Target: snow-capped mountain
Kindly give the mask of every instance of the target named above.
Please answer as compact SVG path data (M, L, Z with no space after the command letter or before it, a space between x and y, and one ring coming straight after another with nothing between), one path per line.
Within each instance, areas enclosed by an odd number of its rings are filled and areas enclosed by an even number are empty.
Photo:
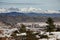
M31 8L20 8L19 11L22 12L29 13L30 12L41 13L60 13L58 10L43 10L39 8L35 8L29 7Z
M56 10L43 10L39 8L35 8L29 7L31 8L0 8L0 13L12 12L17 12L28 13L32 12L37 13L60 13L60 11Z
M8 10L4 8L0 8L0 13L8 12L6 11Z
M29 7L31 8L20 8L19 11L22 12L28 13L31 12L39 13L43 13L45 12L41 9L39 8L35 8Z

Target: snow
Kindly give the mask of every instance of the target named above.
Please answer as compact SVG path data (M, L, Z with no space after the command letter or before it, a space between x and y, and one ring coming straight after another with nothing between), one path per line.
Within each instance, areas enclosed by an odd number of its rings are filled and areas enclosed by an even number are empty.
M26 36L28 34L24 33L19 33L21 34L17 34L17 36Z
M43 12L42 9L38 8L34 8L30 7L31 8L22 8L21 7L20 12L28 13L30 12L34 12L38 13Z
M0 34L0 37L11 37L11 34L15 31L19 29L15 28L10 29L0 28L0 29L1 30L3 30L3 32L4 33Z
M57 40L54 38L49 38L49 40ZM41 40L48 40L44 38L42 39L38 39Z
M7 29L0 28L0 30L4 30L3 34L0 34L0 37L11 37L11 35L14 31L19 30L17 28ZM49 40L55 40L57 39L55 38L60 39L60 32L50 32L54 35L49 35L49 32L46 32L46 36L47 35L50 37ZM26 36L28 34L24 33L19 33L21 34L15 34L18 36ZM41 40L48 40L44 38L42 39L38 39ZM45 33L43 32L45 31L41 31L41 34ZM36 36L37 38L41 38L37 35ZM36 33L35 31L34 33Z
M40 38L40 36L36 35L37 38Z
M6 9L4 8L0 8L0 13L2 13L6 12Z
M49 32L46 32L46 36L47 34L48 36L49 38L49 40L55 40L57 39L55 38L60 39L60 32L51 32L53 35L48 35L49 34ZM41 39L38 40L48 40L45 38ZM44 32L41 32L42 35Z
M28 13L32 12L37 13L60 13L58 10L43 10L40 8L35 8L31 7L27 8L15 8L11 7L13 8L0 8L0 13L12 12L19 12Z
M60 39L60 32L50 32L54 34L56 38Z

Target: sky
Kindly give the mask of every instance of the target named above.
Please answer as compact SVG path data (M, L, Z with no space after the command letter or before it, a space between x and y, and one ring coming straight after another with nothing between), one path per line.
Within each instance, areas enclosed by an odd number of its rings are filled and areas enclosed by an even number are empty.
M12 8L10 7L19 8L25 8L29 7L27 8L31 7L36 8L40 8L46 10L50 9L51 10L60 10L60 0L0 0L0 8Z

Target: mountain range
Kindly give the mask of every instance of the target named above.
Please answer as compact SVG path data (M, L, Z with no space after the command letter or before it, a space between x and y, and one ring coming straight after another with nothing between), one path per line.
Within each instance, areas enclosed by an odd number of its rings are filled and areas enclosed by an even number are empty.
M60 13L60 10L43 10L40 8L31 8L33 7L27 8L16 8L13 7L9 8L0 8L0 13L4 13L13 12L17 12L28 13L32 12L37 13L50 13L48 14L55 13Z
M52 12L50 11L49 13L48 10L42 11L41 9L37 10L36 8L34 9L33 8L29 8L28 10L27 9L23 10L23 9L20 9L20 11L17 8L15 9L14 8L12 9L11 7L10 9L5 9L5 8L2 8L0 9L0 21L3 21L4 23L14 24L19 22L46 22L47 19L48 17L51 17L55 22L60 22L60 11L52 11ZM30 11L29 11L30 10Z
M51 13L53 14L47 13L35 13L33 12L27 13L15 12L9 12L7 13L0 13L1 16L24 16L33 17L37 17L41 16L45 17L43 16L50 17L60 17L60 13Z

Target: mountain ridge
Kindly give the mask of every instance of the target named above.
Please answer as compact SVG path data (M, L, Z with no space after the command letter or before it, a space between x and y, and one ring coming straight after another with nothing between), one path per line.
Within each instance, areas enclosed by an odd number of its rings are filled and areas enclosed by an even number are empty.
M41 16L53 17L60 17L60 13L56 14L58 13L48 14L50 13L33 13L35 12L28 13L16 12L10 12L6 13L0 13L0 15L5 16L32 16L33 17L38 16L36 17Z
M56 22L60 22L60 13L58 14L50 14L38 13L26 13L14 12L10 12L6 13L0 13L0 20L2 20L4 22L11 24L13 24L21 22L45 22L46 21L48 17L50 17Z

